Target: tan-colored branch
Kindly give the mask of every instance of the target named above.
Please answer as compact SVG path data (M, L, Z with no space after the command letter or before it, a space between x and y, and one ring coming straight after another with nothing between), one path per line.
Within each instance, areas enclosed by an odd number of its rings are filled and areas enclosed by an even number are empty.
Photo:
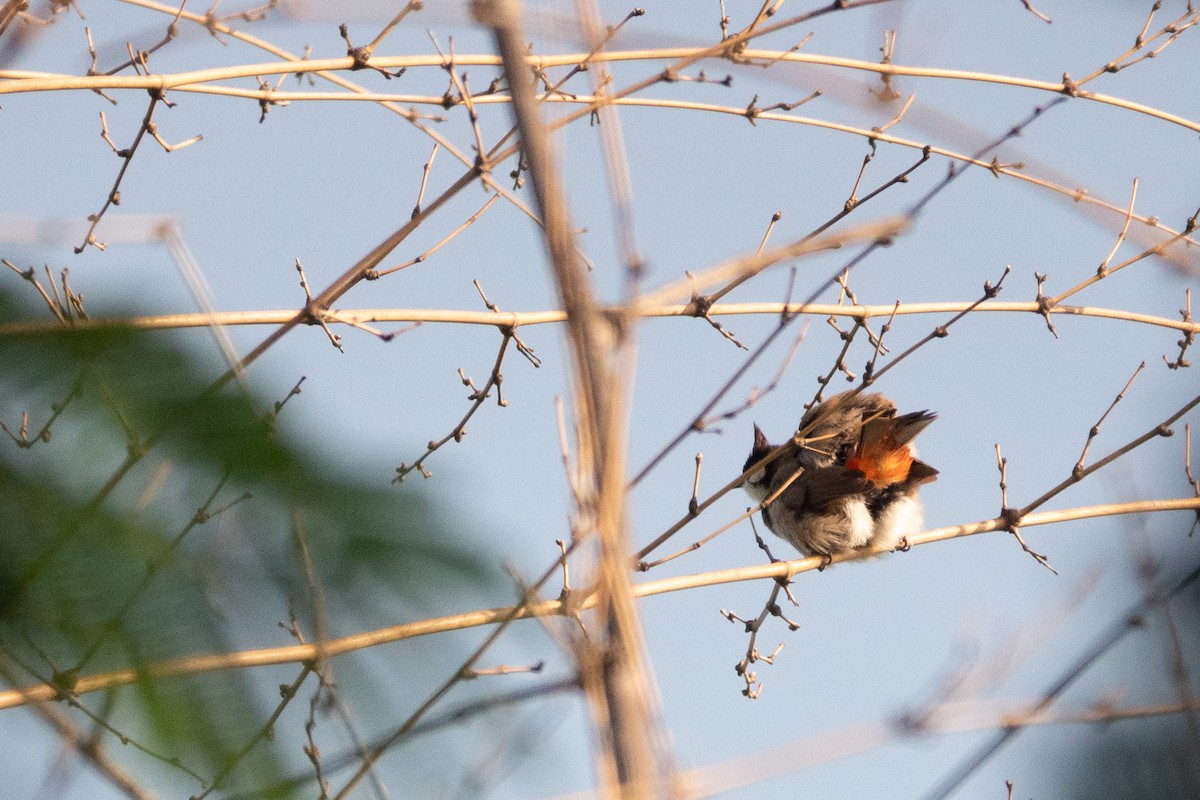
M331 309L326 319L329 325L344 324L356 325L386 322L408 322L486 325L500 328L560 323L565 321L566 313L560 310L514 311L501 312L441 309L378 308L374 309ZM295 310L264 310L121 317L93 317L73 321L71 330L82 331L118 327L152 330L203 327L213 324L224 326L247 325L278 325L295 318ZM861 320L899 316L955 313L966 310L972 303L965 301L875 305L791 304L787 306L788 313L826 317L831 316ZM1196 334L1200 333L1200 321L1176 319L1105 307L1059 305L1049 309L1049 314L1114 319ZM709 311L709 315L779 315L785 308L780 302L714 304ZM1 323L0 336L28 335L63 330L58 320ZM991 301L974 308L971 313L991 312L1040 314L1044 309L1035 301ZM689 305L649 305L638 308L639 317L653 317L692 316Z
M694 274L689 272L684 278L640 296L631 305L630 312L636 315L644 307L653 307L681 299L692 298L714 286L731 282L739 283L776 264L810 254L854 244L866 244L891 239L902 234L907 222L899 216L870 222L841 231L803 238L783 247L758 252L752 255L741 257Z
M353 57L237 65L184 72L129 76L106 75L86 76L15 70L0 70L0 94L73 90L134 89L172 89L191 84L272 75L317 72L347 71L356 65ZM1058 94L1071 93L1076 97L1144 114L1198 132L1200 123L1153 107L1109 95L1072 88L1061 81L1051 82L1000 74L925 67L914 67L798 52L748 49L740 53L740 59L800 63L875 73L892 77L901 76L964 81L1010 86ZM643 61L686 59L710 48L663 48L658 49L524 56L528 68L541 70L578 64L589 59L594 62ZM370 65L384 69L443 67L444 59L437 55L405 55L401 56L372 56ZM488 54L456 54L455 61L458 66L501 66L500 56Z
M769 780L879 749L891 743L909 738L912 734L897 726L895 719L881 719L837 728L772 746L696 768L684 774L687 785L702 787L703 791L693 796L702 798L722 796ZM920 736L946 735L971 732L998 731L1017 725L1024 727L1050 725L1107 724L1118 721L1184 713L1195 710L1195 706L1179 702L1125 707L1103 705L1059 712L1045 711L1029 714L1018 700L987 700L948 704L939 707L937 717L919 731ZM583 795L563 795L554 800L572 800Z
M822 128L865 138L872 142L881 142L923 151L987 169L995 174L1016 179L1110 213L1126 216L1128 210L1091 195L1085 190L1060 184L1025 173L1016 165L985 162L943 147L891 135L878 130L861 128L836 122L784 113L762 111L754 114L755 121L773 121ZM400 104L424 104L442 107L445 96L369 93L348 82L336 81L351 88L348 92L279 92L268 89L240 89L222 86L192 85L177 87L177 91L233 96L279 103L305 100L352 101L377 102L400 113ZM746 109L715 104L642 97L601 97L579 94L547 94L539 97L539 102L571 104L593 107L599 104L672 109L746 117ZM1145 226L1194 244L1189 232L1176 231L1160 222L1159 216L1134 214L1131 219ZM488 95L472 98L475 104L509 103L511 99L503 95ZM531 213L505 189L489 180L489 185L527 214ZM452 146L431 127L419 124L421 129L444 147ZM460 152L451 148L459 160L468 165L472 162ZM339 78L335 73L320 72L330 81Z
M744 51L745 43L754 37L786 28L832 10L827 8L745 32L705 49L689 49L621 51L588 54L588 60L635 60L684 52L685 58L666 69L674 74L685 65L707 58L717 58L732 52L760 57L771 54L766 51ZM253 35L230 27L206 15L192 13L178 7L149 0L124 0L128 4L149 9L203 26L215 35L219 33L245 42L281 58L284 62L299 66L297 72L304 71L304 64L318 63L295 55ZM451 152L466 166L472 161L431 127L420 122L419 116L399 103L409 101L406 95L369 94L365 88L348 80L335 71L318 70L311 73L348 90L349 94L334 93L331 98L369 99L404 117ZM643 84L650 85L659 79L634 84L631 90L614 93L603 98L577 98L591 109L600 103L659 105L745 115L747 110L626 96ZM1091 197L1086 191L1058 185L1046 180L1024 175L1017 170L1001 164L983 165L997 174L1004 174L1070 197L1074 200L1115 213L1123 213L1123 209L1105 201ZM898 139L880 131L868 131L818 120L794 117L790 115L759 112L755 118L777 120L829 128L867 137L872 141L882 141L921 149L925 144ZM915 70L888 63L878 64L794 53L794 49L766 61L768 65L787 56L789 60L809 60L871 71L898 74L900 70ZM183 85L174 88L183 91L206 91L252 97L261 102L277 102L293 95L268 89L242 90L227 87ZM531 62L546 66L578 66L581 62L576 55L532 58ZM455 57L458 64L495 64L495 55ZM1157 216L1133 216L1139 223L1173 234L1177 232L1159 224ZM959 73L949 70L923 70L927 75L941 77L957 75L977 79L981 73ZM493 184L494 188L525 213L532 216L528 208L504 188ZM931 148L929 152L974 163L970 158L939 148ZM0 72L0 76L38 76L63 77L50 73ZM442 66L429 57L416 57L413 65ZM539 100L568 101L568 96L558 94ZM509 102L507 97L496 95L483 102ZM427 98L435 104L441 104L444 98ZM578 116L574 115L558 123L563 125ZM1055 85L1042 82L1042 88ZM0 81L0 92L7 91ZM1062 90L1067 88L1065 75ZM1078 93L1078 84L1071 87ZM297 93L297 98L308 93Z
M152 678L204 673L222 670L303 662L321 657L327 658L409 638L497 623L513 616L513 607L501 607L418 621L329 640L319 645L297 645L227 653L184 657L145 665L141 670L128 669L81 676L73 689L76 695L134 683L140 676ZM644 597L721 584L788 577L818 569L826 564L825 558L806 558L797 560L749 566L643 582L634 585L634 595ZM1093 518L1129 514L1200 510L1200 498L1195 497L1099 505L1033 513L1022 518L1022 528ZM989 532L1006 531L1006 519L1000 517L929 530L908 538L908 545L916 546ZM530 603L515 618L550 616L590 609L595 603L594 595L581 602L576 597L568 602L557 599ZM57 688L40 684L0 692L0 709L57 699ZM874 556L888 551L866 551L832 559L835 563Z
M581 521L575 536L596 538L598 546L597 612L600 620L587 648L580 650L580 679L591 710L596 733L597 777L604 796L630 800L665 796L662 788L672 783L673 759L659 728L661 723L630 576L625 564L630 547L626 487L628 407L635 361L630 356L632 333L627 325L617 325L602 309L576 244L560 161L538 103L525 59L529 47L523 29L524 8L520 0L474 0L471 7L477 21L491 27L512 99L512 110L542 223L542 232L560 303L565 312L574 388L573 403L580 438L581 460ZM623 310L622 322L634 322L637 317Z
M1056 183L1024 172L1017 166L982 161L944 147L891 135L878 130L862 128L835 122L785 113L762 111L754 115L755 121L771 121L817 127L862 137L872 142L882 142L918 150L964 163L982 167L996 174L1016 179L1110 213L1129 217L1128 209L1092 196L1085 190ZM221 86L182 86L177 91L223 95L275 102L310 100L378 102L391 109L400 110L399 104L424 104L441 107L445 96L370 93L346 82L352 89L347 92L277 92L273 90L243 89ZM746 109L715 104L645 97L600 97L578 94L547 94L538 97L539 102L583 105L589 107L600 104L670 109L746 117ZM1130 218L1140 224L1191 244L1195 243L1188 232L1177 231L1163 224L1157 215L1133 214ZM473 98L474 104L509 103L511 99L503 95L487 95ZM430 126L419 125L421 129L446 148L452 146ZM460 161L468 165L472 162L460 152L451 148ZM516 200L501 187L491 184L511 202ZM332 73L318 73L332 80L339 76ZM1159 254L1170 259L1172 254ZM519 205L526 214L531 212Z

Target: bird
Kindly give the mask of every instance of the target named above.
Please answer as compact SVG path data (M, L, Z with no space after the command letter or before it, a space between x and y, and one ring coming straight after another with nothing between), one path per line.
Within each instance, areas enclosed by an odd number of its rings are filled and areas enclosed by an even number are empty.
M832 557L863 549L895 549L905 538L921 530L923 514L918 488L937 479L938 470L916 458L913 441L938 415L927 410L898 415L895 404L882 394L851 391L834 396L810 408L803 416L795 438L781 446L773 446L755 423L753 447L744 467L744 488L762 507L762 517L769 530L808 556L821 556L829 563ZM770 461L766 459L781 447L785 450Z

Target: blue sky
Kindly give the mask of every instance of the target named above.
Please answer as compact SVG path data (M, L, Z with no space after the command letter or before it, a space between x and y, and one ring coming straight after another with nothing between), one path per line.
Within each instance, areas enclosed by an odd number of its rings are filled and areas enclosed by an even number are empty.
M840 740L838 731L891 718L937 694L946 677L966 669L981 684L971 698L1030 702L1140 595L1133 561L1143 543L1176 576L1196 561L1188 513L1083 520L1023 532L1060 574L1039 567L1007 534L988 534L800 576L795 585L797 632L768 622L759 649L785 644L776 664L756 668L766 688L757 702L743 699L734 669L747 640L718 610L754 616L769 593L769 583L732 584L646 599L640 607L666 726L681 767L705 767L795 742ZM367 103L295 102L260 121L254 102L177 92L155 118L169 142L203 133L203 142L168 155L146 141L97 235L111 247L74 256L75 230L101 203L120 164L98 135L101 110L117 143L131 139L145 110L144 92L119 93L117 107L88 92L7 95L0 105L0 146L8 190L0 198L0 249L13 262L67 267L93 312L133 304L152 313L195 310L195 302L165 246L137 239L146 216L176 219L220 310L294 309L303 301L293 263L302 260L311 286L321 289L408 217L432 142L397 117ZM929 528L992 518L1000 507L994 444L1007 456L1009 502L1023 506L1068 475L1092 426L1143 360L1148 364L1093 444L1092 461L1154 427L1197 393L1194 370L1167 370L1179 333L1117 320L1056 316L1056 339L1037 315L976 313L916 354L877 385L904 410L935 409L940 419L921 436L921 457L942 472L923 492ZM634 192L635 237L654 287L756 249L772 213L782 211L772 244L800 238L842 207L869 147L861 137L811 127L666 108L621 108L620 119ZM390 342L342 329L345 354L332 349L318 327L296 330L249 371L257 394L277 398L305 374L305 392L280 422L350 471L380 484L454 426L467 407L457 368L484 382L500 339L488 328L427 324ZM1000 300L1032 300L1040 272L1051 295L1083 281L1105 259L1123 222L1031 185L973 168L935 198L904 235L854 269L849 282L862 304L970 301L1011 266ZM553 562L571 508L559 458L553 399L570 391L560 330L530 325L521 334L544 361L540 370L513 354L504 367L507 408L485 405L463 439L430 457L431 481L412 479L395 490L428 493L467 545L529 577ZM985 4L897 3L837 14L765 38L754 46L785 51L812 30L803 52L876 62L885 29L898 30L894 63L1053 80L1086 74L1122 52L1140 31L1148 3L1040 4L1049 26L1012 0ZM1197 209L1196 131L1076 98L1055 107L1000 149L998 158L1124 207L1136 177L1139 209L1178 230ZM473 280L504 310L552 309L556 301L536 228L503 202L424 263L351 290L337 307L482 309ZM429 760L451 748L468 764L487 763L491 746L505 741L514 771L480 779L494 797L547 797L591 786L586 718L579 702L558 700L413 746L387 763L398 798L441 789L443 763ZM816 317L779 387L750 410L679 446L630 497L635 542L647 543L686 511L695 453L704 452L703 497L739 474L756 420L775 441L790 435L841 343L822 317ZM700 320L650 319L640 327L629 468L635 472L692 417L747 357ZM875 102L876 75L831 67L778 64L769 69L708 62L709 76L733 75L732 85L661 83L641 95L744 107L824 95L793 113L868 128L889 122L898 107ZM990 733L894 740L852 758L778 775L727 797L920 797ZM896 78L894 88L915 102L891 134L969 154L1056 97L1025 88L928 78ZM622 274L597 132L582 121L556 135L576 221L602 297L616 298ZM6 68L84 73L83 24L91 27L104 65L118 60L127 38L143 46L158 40L166 16L105 3L63 15ZM1156 440L1054 499L1048 509L1186 495L1181 421L1173 438ZM972 778L959 797L1002 797L1006 778L1026 797L1062 791L1062 760L1091 733L1052 725L1025 733ZM1154 627L1126 641L1067 693L1062 706L1079 710L1119 691L1130 706L1173 699L1161 631ZM1087 87L1196 120L1197 31L1187 31L1159 56ZM1080 293L1069 302L1175 318L1198 274L1192 253L1179 266L1148 258ZM356 42L369 40L394 11L376 2L343 9L299 5L246 29L283 47L327 58L345 54L335 28L345 19ZM613 44L616 49L708 44L718 34L716 4L655 2ZM428 671L397 681L380 665L352 667L350 684L384 681L396 709L416 702L454 666L441 649L470 648L483 634L471 631L389 652ZM394 32L377 54L434 53L426 29L461 54L491 51L462 4L433 4ZM151 59L158 72L273 60L236 41L225 46L185 25L186 34ZM700 550L639 580L761 563L746 522ZM0 712L0 729L28 743L4 756L30 798L56 744L22 712ZM847 226L905 211L945 175L948 161L936 158L847 220ZM384 263L406 261L442 239L487 199L472 186ZM565 670L558 647L530 623L496 652L496 663L542 660ZM571 3L544 3L548 21L529 30L538 52L574 52ZM734 492L673 540L679 546L708 534L747 508L747 497ZM773 377L791 342L785 335L719 406L727 409ZM445 73L427 68L393 81L355 74L376 90L440 95ZM870 189L915 162L918 151L881 144L862 184ZM795 295L804 297L850 257L846 250L798 263ZM730 294L729 302L780 301L788 269L774 268ZM887 340L897 354L950 315L901 316ZM721 318L752 349L772 330L773 316ZM510 587L488 598L448 595L439 614L512 601ZM473 135L461 108L437 129L466 151ZM484 140L494 141L510 124L506 105L483 107ZM463 172L443 151L430 177L430 197ZM616 87L657 72L658 61L614 65ZM365 724L384 726L400 714L357 696ZM229 329L235 348L247 353L270 329ZM82 778L65 797L117 796ZM53 221L38 241L21 241L27 219ZM735 28L760 4L727 2ZM847 360L857 373L871 353L858 342ZM471 87L485 87L495 70L471 68ZM604 20L617 22L629 8L603 2ZM210 348L208 334L193 330L181 337ZM1167 3L1152 31L1183 7ZM287 611L263 609L264 630ZM781 16L808 8L787 2Z

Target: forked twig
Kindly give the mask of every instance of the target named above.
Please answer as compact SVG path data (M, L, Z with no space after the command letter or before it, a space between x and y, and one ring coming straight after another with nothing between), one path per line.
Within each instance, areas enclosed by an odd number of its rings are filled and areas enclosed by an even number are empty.
M790 631L797 631L801 625L784 615L778 601L780 593L784 593L793 606L799 606L790 589L790 579L783 577L775 580L768 598L762 610L754 620L744 619L729 611L721 608L720 614L730 621L743 623L750 636L745 655L735 666L735 670L745 683L742 694L749 699L758 699L764 686L758 679L757 673L749 669L753 664L761 662L772 666L785 645L781 642L770 655L760 653L756 646L757 637L763 625L769 616L775 616L784 621ZM752 522L752 529L757 545L767 556L771 563L779 563L779 559L774 557Z
M1021 536L1019 526L1021 514L1007 504L1007 479L1006 475L1007 459L1002 456L1000 444L996 443L995 448L996 457L999 474L999 485L1001 493L1001 512L1000 516L1005 522L1006 529L1014 536L1025 552L1056 575L1058 574L1044 555L1031 549Z
M1195 342L1196 330L1185 330L1181 339L1176 342L1180 349L1178 356L1174 361L1168 361L1164 353L1163 360L1170 369L1175 370L1190 367L1191 363L1184 358L1188 349ZM1192 323L1191 306L1191 287L1185 289L1185 307L1179 311L1184 323Z
M502 366L509 343L514 342L519 352L536 368L542 363L533 350L522 341L516 331L516 325L499 326L503 338L489 378L482 389L476 387L470 377L460 368L458 372L461 382L472 390L467 399L472 400L472 405L456 426L447 434L439 440L429 442L424 453L412 464L403 463L396 468L393 483L403 482L404 478L414 470L418 471L428 479L432 474L422 466L427 458L450 441L460 442L467 433L466 425L495 388L498 406L508 406L501 389L503 380ZM488 299L477 279L474 284L486 306L497 314L502 313L498 307Z
M1115 407L1124 397L1129 388L1146 365L1143 360L1108 407L1090 430L1081 454L1072 472L1073 475L1082 475L1087 455L1093 441L1099 434L1101 426L1107 417Z
M344 352L340 336L332 332L326 321L327 312L317 308L313 301L313 296L310 290L302 264L299 258L295 258L295 266L299 276L300 285L305 294L306 300L305 308L310 318L308 323L319 325L326 334L332 345L340 351Z
M498 405L503 406L507 405L499 391L499 387L502 381L501 369L511 336L505 333L502 340L491 374L482 389L477 388L470 377L459 367L458 374L463 385L473 390L467 395L472 404L466 413L448 434L437 440L432 440L427 444L425 452L412 464L403 463L396 468L392 483L401 483L411 471L419 471L424 478L432 478L432 473L425 469L423 465L426 459L448 442L461 442L467 432L467 423L491 394L493 387L497 390Z
M1170 426L1194 408L1200 405L1200 394L1184 405L1168 418L1145 433L1113 451L1092 465L1078 472L1074 470L1068 477L1036 499L1016 512L1018 518L1024 517L1063 491L1152 439L1174 435Z
M986 301L995 298L1000 293L1004 281L1011 271L1011 267L1006 267L994 286L990 281L985 281L981 296L969 306L952 317L946 322L935 327L930 333L913 345L908 348L878 371L871 374L864 374L862 385L864 388L870 385L929 342L935 339L944 338L948 335L950 327L972 312Z
M499 192L493 192L481 207L461 224L431 247L412 259L394 266L380 270L374 269L368 270L365 274L366 280L376 280L380 278L423 262L481 218L495 202L501 196ZM414 211L414 217L420 213L420 199ZM422 183L422 194L424 189L425 180L423 176ZM429 163L433 163L431 155Z

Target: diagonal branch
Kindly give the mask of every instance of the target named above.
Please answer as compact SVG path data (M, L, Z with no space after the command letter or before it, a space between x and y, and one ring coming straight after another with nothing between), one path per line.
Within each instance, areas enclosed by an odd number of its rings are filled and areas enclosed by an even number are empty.
M488 625L503 624L519 619L572 614L596 607L598 595L576 590L571 598L548 600L526 600L515 606L481 609L449 616L416 621L331 639L321 643L189 656L147 664L139 670L127 669L76 676L72 688L72 697L129 684L148 678L191 675L227 670L303 662L319 658L330 658L381 645L428 635ZM885 549L872 549L828 558L815 557L733 568L643 582L634 586L633 594L640 598L703 587L757 580L787 578L824 567L829 563L867 559L890 552ZM1030 513L1021 521L1024 528L1083 519L1130 514L1200 511L1200 496L1160 500L1149 500ZM999 531L1008 532L1003 516L935 529L908 537L908 546L912 547ZM59 698L62 690L48 681L0 691L0 710ZM556 574L560 567L557 559L546 575Z

